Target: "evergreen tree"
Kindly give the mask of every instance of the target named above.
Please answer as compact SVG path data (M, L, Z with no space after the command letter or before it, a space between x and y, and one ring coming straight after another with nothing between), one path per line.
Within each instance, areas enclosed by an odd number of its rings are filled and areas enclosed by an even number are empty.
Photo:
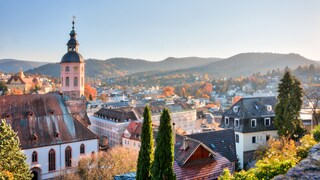
M160 118L160 124L157 138L156 139L156 143L155 157L152 170L152 179L159 180L171 180L176 179L175 175L173 171L174 155L174 146L173 142L171 118L169 112L170 111L166 108L164 108Z
M5 177L9 177L13 175L14 179L31 179L32 175L26 162L26 157L21 150L19 146L20 144L19 140L16 133L14 132L9 124L7 124L5 120L1 120L0 123L0 175L5 175Z
M151 114L149 106L146 106L144 110L144 114L143 115L144 119L142 128L141 139L141 145L139 153L137 168L137 175L136 179L140 180L144 180L151 179L151 173L152 163L154 159L154 144L153 139L154 141L153 134L152 125Z
M278 136L284 136L288 137L292 139L296 139L304 134L304 130L301 126L301 121L299 113L302 105L302 90L300 81L294 77L292 77L289 71L286 71L278 87L278 103L275 108L275 119L274 123L276 128L278 129Z

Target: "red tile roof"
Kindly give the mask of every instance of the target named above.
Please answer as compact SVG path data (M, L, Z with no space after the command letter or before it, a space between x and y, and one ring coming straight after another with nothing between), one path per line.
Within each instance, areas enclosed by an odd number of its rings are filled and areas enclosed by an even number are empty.
M214 179L219 177L222 172L224 168L229 167L230 171L233 172L233 164L229 160L218 153L213 151L208 147L204 144L194 139L188 137L187 141L185 141L186 137L177 134L175 141L176 141L175 146L175 155L174 170L176 174L177 179ZM185 150L183 144L184 142L187 143L187 147Z
M217 153L214 159L212 158L201 159L193 161L187 163L183 166L180 166L176 160L174 163L174 171L176 175L177 180L196 179L217 179L223 171L223 169L227 167L229 168L232 173L233 171L233 166L231 162L229 160Z

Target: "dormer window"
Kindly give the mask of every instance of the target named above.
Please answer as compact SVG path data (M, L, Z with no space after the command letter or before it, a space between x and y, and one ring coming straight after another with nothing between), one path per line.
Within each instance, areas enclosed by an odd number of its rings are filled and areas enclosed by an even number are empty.
M233 112L236 113L239 111L239 106L234 106L233 108Z
M11 117L10 114L7 113L6 116L6 118L10 118Z
M251 127L255 128L257 126L256 121L256 119L251 119Z
M229 125L229 118L227 117L225 117L225 124L228 125Z
M29 112L29 114L27 114L31 117L35 115L34 114L33 112Z
M49 112L50 115L53 115L54 113L53 109L52 111L51 109Z
M32 134L32 138L33 140L37 140L38 138L36 134Z
M239 127L239 122L240 120L239 119L235 119L234 122L234 127Z
M268 111L272 111L272 106L270 105L265 105L265 106L267 110Z
M59 137L60 135L60 133L59 132L55 132L54 135L55 137Z

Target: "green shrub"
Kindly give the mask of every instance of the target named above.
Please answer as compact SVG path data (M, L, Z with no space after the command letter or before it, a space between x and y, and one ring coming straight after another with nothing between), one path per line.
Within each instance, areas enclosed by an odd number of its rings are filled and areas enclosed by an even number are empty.
M313 135L314 139L318 142L320 141L320 125L319 125L315 127L313 131Z

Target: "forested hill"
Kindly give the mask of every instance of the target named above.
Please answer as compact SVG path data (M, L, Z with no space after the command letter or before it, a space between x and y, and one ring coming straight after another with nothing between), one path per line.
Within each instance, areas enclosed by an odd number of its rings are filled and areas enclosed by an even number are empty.
M0 59L0 70L1 72L10 73L15 73L19 71L19 69L21 69L25 71L47 64L47 62L43 62L29 61L24 60L8 59Z
M172 73L192 73L209 74L215 77L228 77L249 76L256 72L265 73L269 70L283 69L287 67L294 69L299 66L303 66L313 64L317 66L318 62L306 58L298 54L255 53L242 53L225 59L217 58L202 58L196 57L176 58L170 57L161 61L148 61L139 59L119 58L113 58L105 60L100 60L92 59L86 60L86 75L90 77L100 76L101 77L114 77L137 73L152 73L159 72L171 74ZM28 71L26 73L39 74L43 74L58 77L60 72L59 63L55 64L47 64Z
M162 61L149 61L137 59L121 58L113 58L105 60L100 60L92 59L86 60L86 75L90 77L99 76L111 77L122 76L127 74L131 74L140 72L153 71L165 71L183 69L200 66L207 65L211 63L222 59L218 58L206 58L190 57L185 58L168 58ZM57 77L60 75L60 68L58 63L51 63L28 71L25 73L34 74L43 74L52 76Z
M211 75L218 77L228 77L249 76L256 72L265 73L269 70L278 69L283 69L286 67L293 69L297 68L299 66L303 66L313 64L318 65L318 62L306 58L297 54L286 54L264 53L242 53L223 60L217 61L205 66L192 68L184 70L180 70L176 72L191 73L205 72Z

